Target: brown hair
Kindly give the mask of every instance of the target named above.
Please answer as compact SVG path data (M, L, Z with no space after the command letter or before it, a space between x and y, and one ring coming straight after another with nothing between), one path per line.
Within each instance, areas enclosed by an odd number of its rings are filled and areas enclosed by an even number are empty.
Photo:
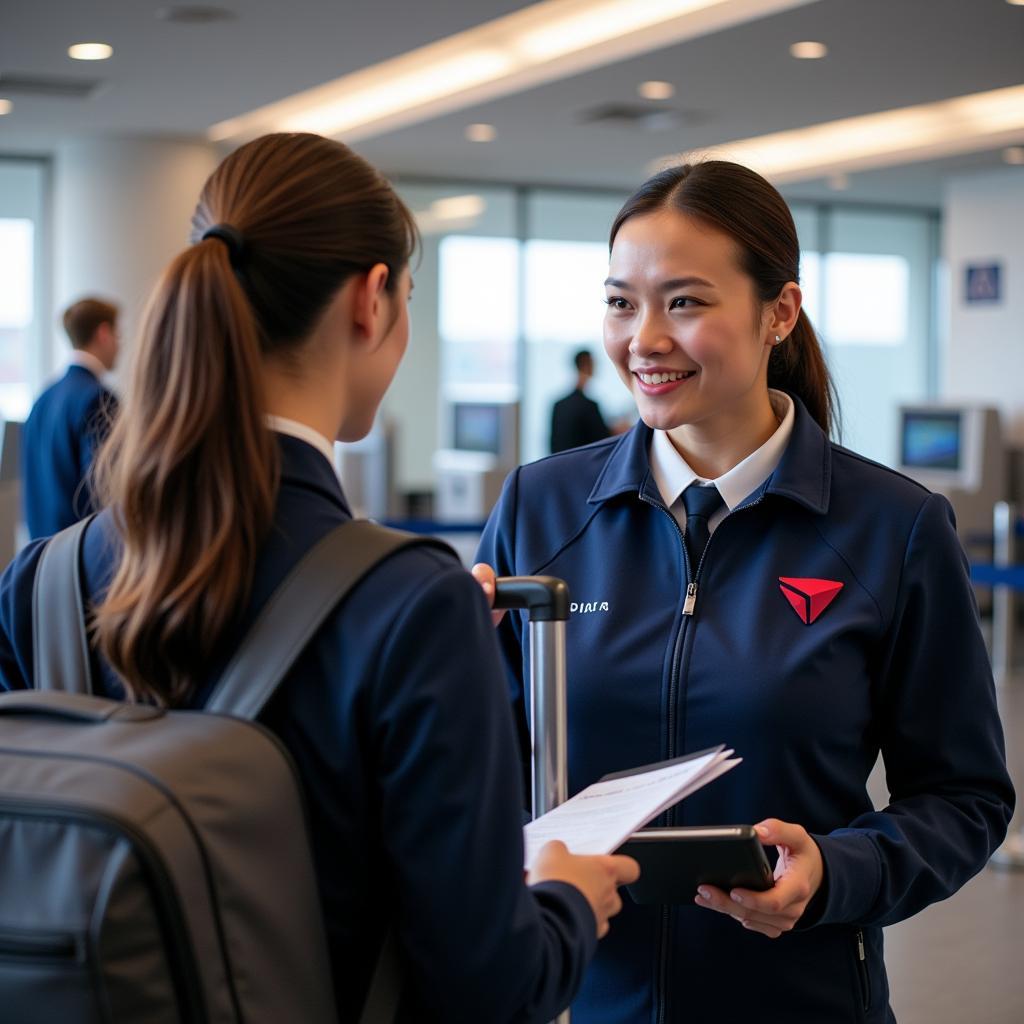
M168 265L149 302L134 359L126 400L97 468L100 490L112 508L124 546L111 585L93 617L97 645L133 695L171 706L187 702L248 599L256 555L271 525L278 484L277 449L266 423L261 371L263 357L294 358L339 288L349 277L382 262L390 268L388 287L392 291L418 242L413 217L384 178L343 144L310 134L275 134L252 141L225 159L206 182L192 219L191 245ZM242 257L220 238L201 236L214 224L225 224L242 236Z
M105 323L114 326L117 321L119 310L117 306L99 299L88 297L76 302L67 308L63 315L63 326L74 349L82 349L90 343L99 327Z
M704 221L729 235L739 245L743 270L752 278L760 302L775 300L787 282L799 282L799 246L793 217L781 195L765 178L745 167L731 162L710 160L671 167L651 177L624 203L612 226L609 245L613 244L618 231L627 219L669 208ZM790 336L772 350L768 366L768 385L798 397L827 435L839 417L837 396L817 335L803 308Z

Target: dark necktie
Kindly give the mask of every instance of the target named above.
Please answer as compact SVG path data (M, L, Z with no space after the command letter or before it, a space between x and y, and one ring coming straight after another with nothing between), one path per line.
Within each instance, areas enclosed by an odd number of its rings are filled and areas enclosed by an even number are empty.
M708 521L724 503L719 491L714 485L704 487L694 482L683 491L682 499L686 512L685 537L690 563L691 578L695 574L710 535Z

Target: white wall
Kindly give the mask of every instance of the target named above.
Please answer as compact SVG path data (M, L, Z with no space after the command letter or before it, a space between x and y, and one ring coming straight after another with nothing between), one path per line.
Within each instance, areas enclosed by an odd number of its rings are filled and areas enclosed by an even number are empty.
M122 308L121 328L124 345L130 346L139 326L140 315L152 286L168 261L187 245L190 221L201 187L218 162L214 147L201 143L173 141L103 139L70 141L57 148L54 165L54 212L53 367L59 367L70 348L60 326L61 311L74 300L92 294L115 301Z
M1024 168L1008 168L1004 170L950 179L945 194L943 250L948 269L949 334L941 382L942 398L991 402L1002 409L1005 428L1013 444L1024 447ZM996 303L967 303L965 292L966 266L998 262L1001 266L1001 299Z

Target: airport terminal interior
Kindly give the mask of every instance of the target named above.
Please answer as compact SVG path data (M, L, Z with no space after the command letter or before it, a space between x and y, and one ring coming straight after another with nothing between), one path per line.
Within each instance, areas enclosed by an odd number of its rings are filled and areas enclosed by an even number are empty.
M819 334L842 410L835 441L948 497L971 571L1016 788L1024 787L1024 0L373 0L210 0L0 0L0 566L25 546L23 424L42 390L64 373L71 351L61 318L69 304L90 295L117 305L122 354L106 383L119 393L150 289L164 265L185 246L195 198L214 166L239 145L267 131L311 131L342 140L384 172L415 217L422 244L414 262L408 352L366 438L335 446L335 467L356 514L448 540L470 567L482 529L511 470L552 454L553 407L579 388L598 406L598 433L571 445L630 431L638 410L602 345L610 227L624 201L652 172L685 159L733 159L760 172L779 189L792 211L800 243L803 304ZM1024 1020L1024 814L1017 810L1004 846L960 892L884 932L893 1012L900 1024L1018 1024ZM889 803L881 760L868 787L876 808ZM581 351L591 353L591 374L578 370Z

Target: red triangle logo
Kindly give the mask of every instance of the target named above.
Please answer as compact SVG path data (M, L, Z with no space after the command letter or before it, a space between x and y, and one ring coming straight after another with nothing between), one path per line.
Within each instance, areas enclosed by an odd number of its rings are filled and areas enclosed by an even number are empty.
M779 577L780 590L805 624L812 624L832 602L844 586L842 582L818 579L805 578Z

